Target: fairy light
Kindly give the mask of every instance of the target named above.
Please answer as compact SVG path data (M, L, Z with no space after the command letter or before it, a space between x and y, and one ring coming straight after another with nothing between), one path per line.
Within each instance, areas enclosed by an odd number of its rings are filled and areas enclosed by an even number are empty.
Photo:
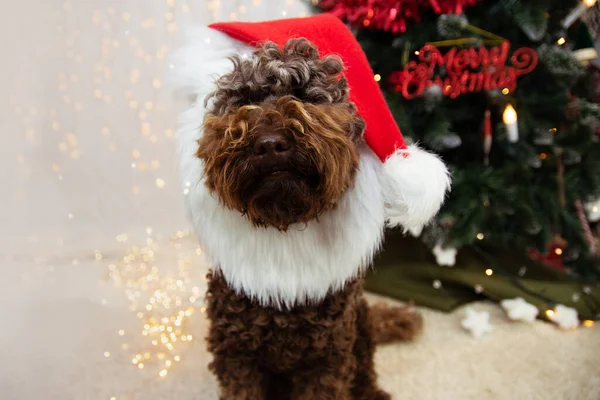
M503 120L506 130L509 142L514 143L518 141L519 135L518 130L517 115L516 111L512 105L508 104L505 109L503 113Z
M374 80L377 82L379 82L381 79L381 75L379 74L375 74L374 76Z
M580 4L571 11L565 18L562 24L563 28L567 29L576 21L587 11L596 4L597 0L583 0Z
M566 39L564 37L560 37L557 41L557 44L561 46L565 44L566 43Z
M511 91L507 88L503 88L502 90L502 94L504 95L508 95L510 92Z
M484 234L480 232L480 234L479 232L476 236L476 238L479 240L483 240L485 236L484 235Z
M142 370L148 370L159 378L166 378L173 363L181 361L181 352L191 345L194 338L188 327L189 320L195 313L197 306L204 312L205 304L196 304L202 292L201 288L192 284L189 271L196 254L197 246L189 230L179 230L169 237L158 240L152 227L146 226L145 231L147 237L144 245L131 245L122 256L109 260L108 273L110 280L118 287L122 287L131 304L132 317L140 324L137 331L131 332L128 336L136 335L127 347L120 350L130 354L125 359L131 360L130 366ZM176 250L177 258L174 264L178 266L176 275L162 274L158 266L166 239L171 248ZM184 241L195 244L186 252L182 250ZM125 233L117 235L117 240L124 241L128 238ZM125 329L116 331L120 337L125 336Z
M493 270L489 268L485 270L485 274L488 276L492 276L493 274Z
M583 326L591 328L592 327L596 324L595 323L593 320L585 320L582 322Z
M561 255L563 254L563 250L559 248L556 248L554 251L556 255Z
M549 309L545 311L545 315L546 314L548 318L552 318L553 317L555 313L554 311L555 310Z

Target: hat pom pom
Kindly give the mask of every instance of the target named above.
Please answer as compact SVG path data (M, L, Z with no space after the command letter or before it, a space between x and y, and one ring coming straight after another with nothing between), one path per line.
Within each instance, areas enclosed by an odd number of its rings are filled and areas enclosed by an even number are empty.
M387 159L383 166L383 191L388 227L402 226L405 231L420 231L438 212L444 201L446 192L450 190L450 175L448 169L439 157L420 148L415 145L411 145L406 149L398 150Z

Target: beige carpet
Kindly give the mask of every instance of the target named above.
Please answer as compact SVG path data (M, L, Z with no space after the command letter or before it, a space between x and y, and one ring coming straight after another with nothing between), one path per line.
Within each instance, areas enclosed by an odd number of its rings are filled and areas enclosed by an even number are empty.
M489 400L527 399L594 400L600 399L600 327L584 328L566 332L540 321L533 323L515 323L508 321L503 312L498 306L490 303L479 303L471 305L477 310L489 311L493 331L477 340L468 335L460 326L464 307L448 315L427 309L420 309L425 318L425 329L423 335L413 343L380 346L376 355L377 367L379 372L381 385L399 399L432 400L464 400L468 399Z

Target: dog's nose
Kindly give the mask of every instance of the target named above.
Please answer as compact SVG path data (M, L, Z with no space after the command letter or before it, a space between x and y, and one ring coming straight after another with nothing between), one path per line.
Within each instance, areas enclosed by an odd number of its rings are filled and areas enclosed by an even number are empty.
M277 154L282 155L290 150L290 143L284 135L276 133L268 133L270 134L261 135L254 143L253 147L253 151L255 155L273 155Z

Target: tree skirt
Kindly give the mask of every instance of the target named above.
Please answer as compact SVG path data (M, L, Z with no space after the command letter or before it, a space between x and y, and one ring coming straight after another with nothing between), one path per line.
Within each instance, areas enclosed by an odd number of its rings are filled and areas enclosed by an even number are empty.
M534 261L516 251L488 248L466 248L458 251L455 265L451 267L438 265L431 251L418 239L406 236L398 231L391 231L387 233L383 252L375 259L374 266L369 272L366 287L373 292L406 301L413 301L417 304L443 311L450 311L461 305L474 301L486 299L497 301L520 297L533 304L540 310L540 317L545 318L545 311L561 304L574 308L578 311L580 319L600 319L600 286L580 283L563 271L556 270Z

